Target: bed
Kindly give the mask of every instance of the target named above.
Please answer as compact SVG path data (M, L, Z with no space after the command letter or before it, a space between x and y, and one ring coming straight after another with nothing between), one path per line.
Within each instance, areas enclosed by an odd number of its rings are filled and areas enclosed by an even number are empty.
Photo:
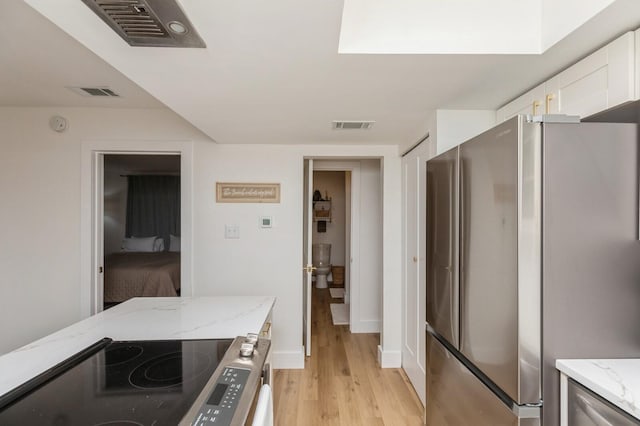
M104 295L104 303L110 303L122 302L134 297L170 297L179 295L180 285L180 252L163 252L130 252L114 253L107 256L105 260Z

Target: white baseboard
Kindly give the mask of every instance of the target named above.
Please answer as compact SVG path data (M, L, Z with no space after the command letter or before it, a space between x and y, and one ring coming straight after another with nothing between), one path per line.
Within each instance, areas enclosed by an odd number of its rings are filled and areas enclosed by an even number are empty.
M384 351L380 345L378 345L378 362L381 368L400 368L402 365L402 355L401 351Z
M379 333L381 329L379 320L365 320L361 321L357 321L352 323L350 327L351 333Z
M304 347L301 346L299 351L273 351L271 355L271 360L272 368L277 369L304 369L304 364L305 358L304 351Z

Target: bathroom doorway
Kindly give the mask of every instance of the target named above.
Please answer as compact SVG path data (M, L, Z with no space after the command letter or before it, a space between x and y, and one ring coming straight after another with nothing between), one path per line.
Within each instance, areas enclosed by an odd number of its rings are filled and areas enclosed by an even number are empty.
M381 332L382 316L382 167L380 159L305 159L303 264L306 274L303 296L303 339L306 355L311 356L311 327L319 326L312 318L312 296L321 295L315 301L324 301L328 305L342 305L332 310L342 310L342 327L347 327L350 333L377 333ZM332 244L331 254L329 260L331 274L327 273L327 288L316 288L316 282L312 282L313 257L313 242ZM343 236L343 243L337 242L336 249L330 241L332 229ZM331 288L344 289L343 297L330 298ZM342 285L334 282L337 275L341 274L340 268L333 270L334 266L343 267ZM339 227L336 220L344 214L343 225ZM328 223L318 226L319 218ZM338 296L343 292L334 290L334 295ZM324 176L332 181L323 183ZM340 172L325 175L321 172Z
M351 190L346 186L351 184L351 170L318 170L317 164L313 172L312 217L312 263L316 269L313 273L312 282L317 291L327 289L331 298L330 307L333 325L349 325L350 321L349 302L350 298L348 278L346 272L347 260L351 258L349 251L350 247L350 239L347 232L351 227L351 219L349 214L351 203Z

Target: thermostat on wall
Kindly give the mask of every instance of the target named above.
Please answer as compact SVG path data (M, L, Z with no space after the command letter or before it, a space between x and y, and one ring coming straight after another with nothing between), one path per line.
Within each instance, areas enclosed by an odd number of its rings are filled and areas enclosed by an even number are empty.
M272 217L270 216L262 216L260 219L260 227L263 228L271 228L272 226Z

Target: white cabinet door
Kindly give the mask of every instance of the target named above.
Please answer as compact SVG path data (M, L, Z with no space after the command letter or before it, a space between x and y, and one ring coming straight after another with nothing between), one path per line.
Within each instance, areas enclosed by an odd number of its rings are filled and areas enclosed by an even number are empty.
M497 123L500 123L509 119L518 114L529 114L536 115L544 113L545 86L544 82L538 86L534 88L500 108L497 112Z
M563 114L578 115L583 118L593 114L634 99L635 95L635 36L633 32L628 32L614 41L590 55L546 82L545 112L552 114Z
M635 95L634 99L636 100L640 99L640 29L635 31L635 91Z

